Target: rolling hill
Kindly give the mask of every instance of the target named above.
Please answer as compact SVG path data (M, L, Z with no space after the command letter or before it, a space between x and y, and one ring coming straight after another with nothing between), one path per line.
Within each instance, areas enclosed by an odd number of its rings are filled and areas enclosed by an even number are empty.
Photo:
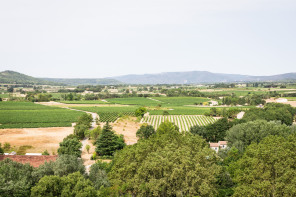
M112 78L125 83L136 84L187 84L210 83L218 83L239 82L246 82L269 81L285 81L296 80L296 73L291 73L269 76L254 76L234 74L229 74L213 73L205 71L192 71L190 72L168 72L156 74L132 75L128 75L113 77Z
M126 75L114 77L106 78L36 78L16 72L12 71L4 71L0 73L0 83L17 84L25 84L48 85L70 85L74 86L79 85L107 85L130 84L191 84L214 83L219 83L242 82L258 82L262 81L266 82L285 81L296 81L296 73L289 73L270 76L256 76L233 74L229 74L213 73L205 71L177 72L168 72L156 74L130 75Z

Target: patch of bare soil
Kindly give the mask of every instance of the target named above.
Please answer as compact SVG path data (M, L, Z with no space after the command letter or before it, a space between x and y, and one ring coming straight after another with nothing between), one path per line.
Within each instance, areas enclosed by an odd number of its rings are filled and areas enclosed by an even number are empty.
M124 135L125 144L130 145L137 143L138 139L136 136L136 133L139 128L140 128L141 124L141 123L137 121L137 118L133 117L127 117L129 118L119 119L114 123L111 124L113 128L113 129L117 134L121 134Z
M92 141L88 140L87 139L82 149L82 152L81 157L83 161L85 166L91 165L95 163L95 160L92 160L90 159L92 155L95 151L95 146L94 146ZM87 152L86 147L86 145L89 145L90 147L89 152Z
M15 146L17 148L21 146L28 145L32 146L34 148L27 149L27 152L32 153L41 153L47 149L50 154L54 153L57 154L57 150L59 147L59 143L63 141L64 138L68 135L73 133L73 127L51 127L49 128L34 128L12 129L0 129L0 143L4 144L6 142L10 143L12 148L13 147Z

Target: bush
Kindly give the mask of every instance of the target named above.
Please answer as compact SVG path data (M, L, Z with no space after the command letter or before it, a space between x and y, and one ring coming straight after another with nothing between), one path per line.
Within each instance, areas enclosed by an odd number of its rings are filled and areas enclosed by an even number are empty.
M61 155L65 154L68 155L73 155L77 157L81 157L81 150L82 144L77 139L73 138L74 139L64 139L63 142L60 143L60 146L58 150L58 154Z
M135 112L135 114L138 118L138 116L143 117L144 115L147 111L148 110L144 107L139 107Z
M152 125L145 124L144 123L136 133L136 136L140 139L148 139L151 135L155 134L155 131Z

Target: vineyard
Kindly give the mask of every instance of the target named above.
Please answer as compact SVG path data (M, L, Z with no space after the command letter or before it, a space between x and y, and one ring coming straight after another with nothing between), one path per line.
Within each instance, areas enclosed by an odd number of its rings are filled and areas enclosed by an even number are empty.
M147 123L151 125L156 129L157 129L160 124L165 121L169 121L172 122L177 125L180 129L180 131L189 131L190 127L195 126L193 125L198 125L202 126L213 123L217 120L216 119L212 117L210 117L199 115L170 115L168 116L156 115L145 116L141 121L143 123Z
M77 121L78 117L82 115L84 112L75 111L71 110L54 107L45 106L28 102L0 102L0 128L27 128L50 127L71 127L72 123Z
M126 116L135 116L135 112L98 112L99 117L99 121L102 122L115 122L119 117Z
M119 117L126 116L135 116L135 110L138 108L133 106L126 107L122 107L122 106L120 107L73 107L73 109L77 109L90 112L97 113L99 116L99 121L102 122L115 122Z

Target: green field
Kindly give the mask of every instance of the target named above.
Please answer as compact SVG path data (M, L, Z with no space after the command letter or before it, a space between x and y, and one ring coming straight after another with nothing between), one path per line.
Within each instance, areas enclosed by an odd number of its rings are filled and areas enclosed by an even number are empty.
M73 109L77 109L85 111L97 113L98 114L100 118L100 122L112 122L116 121L119 117L127 115L130 116L135 116L135 112L137 108L138 107L132 106L119 106L117 107L73 107Z
M6 94L0 94L0 98L9 98L9 94L5 93Z
M205 102L210 101L209 99L201 97L155 97L154 99L162 102L161 105L164 106L179 106L190 105L194 105L196 103L201 103Z
M283 97L289 100L287 101L296 101L296 97Z
M105 102L100 100L83 100L79 101L60 101L61 103L70 104L110 104L109 102Z
M45 106L28 102L0 102L0 128L27 128L50 127L67 127L71 126L71 123L76 122L79 116L80 116L85 112L82 112L55 107Z
M189 131L191 126L197 125L204 126L215 122L215 119L212 117L203 116L197 115L184 115L186 116L180 115L171 115L167 116L155 115L150 115L145 117L140 121L152 125L156 130L162 122L167 121L173 122L175 124L179 127L180 131Z
M132 105L147 106L157 106L157 105L162 103L159 101L152 100L152 99L156 99L157 100L158 96L157 98L148 99L150 98L136 97L132 97L128 98L122 98L106 99L106 100L111 103L116 104Z

